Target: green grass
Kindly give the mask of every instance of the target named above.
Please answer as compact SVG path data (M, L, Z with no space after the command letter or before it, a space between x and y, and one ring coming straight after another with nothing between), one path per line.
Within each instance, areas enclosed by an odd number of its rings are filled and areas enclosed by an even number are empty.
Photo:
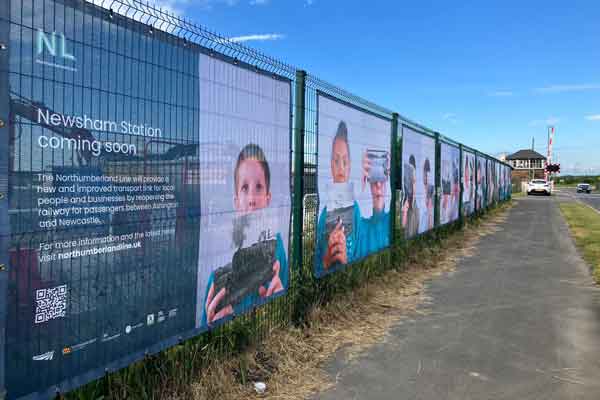
M588 207L579 203L561 203L560 208L570 228L571 233L575 240L575 243L582 253L585 260L591 266L593 276L595 281L600 284L600 214Z

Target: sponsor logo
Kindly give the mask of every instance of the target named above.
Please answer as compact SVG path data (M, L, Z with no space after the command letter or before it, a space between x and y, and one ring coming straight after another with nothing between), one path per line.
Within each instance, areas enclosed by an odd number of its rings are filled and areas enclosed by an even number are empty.
M168 315L169 318L173 318L176 317L177 313L177 309L176 308L174 309L169 310Z
M53 360L55 351L50 351L40 355L34 356L31 358L35 361L49 361Z
M148 326L153 325L155 321L155 317L154 314L151 314L147 315L147 324Z
M78 70L72 66L77 62L76 58L69 50L67 44L67 40L64 34L55 32L47 33L38 29L36 44L37 56L36 63L42 64L50 67L62 69L74 72ZM45 54L51 57L56 61L62 61L62 64L42 59Z
M107 342L115 339L121 336L121 333L118 333L114 335L110 336L106 333L104 333L101 340L103 342Z
M138 324L131 326L133 325L127 325L125 329L125 333L128 334L130 334L132 331L141 327L145 324L143 323L138 323Z
M97 342L97 338L94 338L76 345L70 346L63 348L63 352L62 350L63 355L67 355L77 351L81 350L89 345L94 343Z
M158 321L159 323L163 322L166 318L164 313L162 312L164 311L159 311L158 314Z

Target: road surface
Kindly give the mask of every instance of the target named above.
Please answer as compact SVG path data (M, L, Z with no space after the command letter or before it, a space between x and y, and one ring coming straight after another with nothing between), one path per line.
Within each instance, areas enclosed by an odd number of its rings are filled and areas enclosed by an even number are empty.
M556 193L557 196L562 197L568 196L576 199L582 202L591 206L600 212L600 194L598 191L594 191L590 194L584 193L577 193L575 189L567 188L561 188Z
M322 400L377 399L461 400L506 399L561 399L600 400L600 290L593 285L588 269L576 251L557 205L558 196L549 197L526 197L518 200L501 230L482 239L475 255L460 262L454 274L437 278L428 284L426 294L433 299L427 315L406 318L393 328L385 342L375 346L350 364L340 355L326 367L337 383L335 388L315 396Z

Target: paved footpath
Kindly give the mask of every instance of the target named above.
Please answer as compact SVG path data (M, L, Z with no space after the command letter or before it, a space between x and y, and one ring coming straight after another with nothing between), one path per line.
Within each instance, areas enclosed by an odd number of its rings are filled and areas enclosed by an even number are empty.
M432 304L425 306L431 313L405 319L392 329L384 343L375 346L350 364L341 355L326 367L337 382L335 389L319 394L316 398L325 400L378 399L417 399L422 400L461 399L541 399L600 400L600 289L593 286L588 270L570 240L567 227L558 209L556 197L529 197L518 200L501 230L482 239L475 255L460 262L455 273L436 278L427 285L427 295L432 298Z

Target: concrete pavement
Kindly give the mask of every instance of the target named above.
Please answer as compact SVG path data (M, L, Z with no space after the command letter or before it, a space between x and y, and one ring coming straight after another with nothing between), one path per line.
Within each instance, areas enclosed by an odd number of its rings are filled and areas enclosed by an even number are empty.
M556 197L523 197L510 212L500 231L483 238L477 247L476 254L460 262L455 273L437 278L427 285L426 294L433 299L426 315L407 318L393 328L385 342L375 346L354 361L348 363L341 354L328 365L327 370L337 382L336 387L315 397L322 400L374 399L418 399L423 400L458 399L567 399L600 400L600 290L593 285L588 269L578 254L569 236L567 227L558 209Z

